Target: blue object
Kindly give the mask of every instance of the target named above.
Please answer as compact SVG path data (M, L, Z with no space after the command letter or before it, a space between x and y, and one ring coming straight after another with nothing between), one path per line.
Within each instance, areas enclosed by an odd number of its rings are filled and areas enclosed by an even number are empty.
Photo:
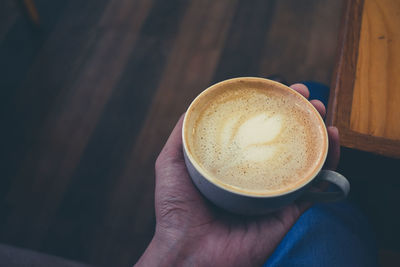
M313 81L304 81L300 83L302 83L307 86L310 92L310 96L309 98L310 100L314 99L318 99L319 100L327 107L329 98L329 94L330 90L328 86L324 85L324 84Z
M341 203L321 204L316 204L303 214L281 242L277 248L267 261L264 266L269 267L293 266L306 267L320 266L327 267L351 267L361 267L377 266L377 251L372 233L366 219L356 207L347 202L339 202Z

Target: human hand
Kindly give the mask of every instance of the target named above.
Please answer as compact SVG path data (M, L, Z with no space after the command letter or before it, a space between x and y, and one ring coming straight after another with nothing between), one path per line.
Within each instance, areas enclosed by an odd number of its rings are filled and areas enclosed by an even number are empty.
M183 120L183 115L175 127L156 162L156 187L155 191L156 229L154 237L137 265L154 266L193 266L253 266L262 265L271 254L292 226L300 216L312 204L305 202L296 202L280 210L264 216L252 217L247 217L230 214L216 207L202 196L191 181L184 162L181 133ZM325 168L335 169L339 159L339 138L337 129L329 126L328 130L329 142L329 150ZM307 87L301 84L293 84L292 88L307 98L309 94ZM317 100L310 101L323 117L325 116L325 106Z

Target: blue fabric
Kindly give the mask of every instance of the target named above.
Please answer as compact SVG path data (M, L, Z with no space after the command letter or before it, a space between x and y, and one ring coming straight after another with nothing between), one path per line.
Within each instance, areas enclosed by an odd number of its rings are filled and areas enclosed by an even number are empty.
M281 242L275 251L264 265L269 267L288 266L310 267L317 266L331 267L344 266L355 267L360 266L364 267L373 266L377 266L377 252L373 236L366 219L358 209L348 202L339 202L341 203L319 204L315 205L303 214Z
M302 83L307 86L310 92L310 96L309 98L310 100L314 99L318 99L319 100L326 106L328 105L329 95L329 91L330 93L329 87L323 84L317 82L311 81L304 81L300 83Z

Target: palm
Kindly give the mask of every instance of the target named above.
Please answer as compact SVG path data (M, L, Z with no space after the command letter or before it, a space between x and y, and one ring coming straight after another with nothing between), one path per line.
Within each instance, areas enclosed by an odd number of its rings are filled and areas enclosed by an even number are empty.
M219 209L202 197L192 183L181 155L173 160L159 161L157 167L156 208L156 212L158 225L163 231L184 233L191 243L196 243L203 255L209 255L207 259L217 265L248 265L249 258L255 263L261 264L274 249L301 213L305 206L300 207L296 203L278 212L261 217L244 217L233 215ZM180 179L170 179L171 174Z
M232 266L237 265L261 264L273 251L290 228L309 205L308 203L294 203L277 212L259 217L245 217L230 214L217 208L206 200L193 185L185 166L182 149L182 138L181 134L182 122L181 118L156 162L156 189L155 196L157 227L157 234L166 235L171 239L183 238L198 255L203 255L202 259L215 266L226 265ZM337 131L328 130L330 141L330 149L327 162L329 168L335 168L339 157L339 147ZM295 85L291 87L308 98L308 89L303 86ZM321 115L325 116L325 108L321 102L311 101Z

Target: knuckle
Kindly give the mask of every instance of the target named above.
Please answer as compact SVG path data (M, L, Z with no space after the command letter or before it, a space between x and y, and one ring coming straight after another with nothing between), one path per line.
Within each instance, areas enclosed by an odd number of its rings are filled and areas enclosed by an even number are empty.
M172 227L176 227L183 224L183 220L188 212L187 208L184 202L179 196L169 195L168 194L161 202L158 208L159 223L165 224L163 225L165 226Z
M156 170L161 168L162 166L162 160L161 153L157 158L155 162L155 168Z

